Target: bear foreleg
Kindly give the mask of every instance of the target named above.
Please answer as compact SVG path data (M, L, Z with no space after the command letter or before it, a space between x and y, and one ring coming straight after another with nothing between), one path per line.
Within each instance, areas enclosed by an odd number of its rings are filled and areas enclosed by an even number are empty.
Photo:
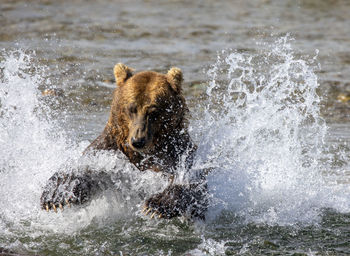
M192 218L196 218L204 220L206 211L208 206L208 195L207 184L204 182L200 183L195 183L183 185L181 184L170 185L162 192L154 195L147 200L146 201L143 211L146 215L151 214L152 219L155 215L159 218L165 218L169 219L174 217L183 216L187 216Z
M71 172L67 173L61 172L56 172L48 181L45 187L41 197L41 207L48 211L52 208L55 212L59 208L63 209L63 207L68 206L70 207L71 204L82 204L88 201L93 197L107 188L113 186L113 183L109 174L105 172L100 172L96 173L87 170L83 172Z

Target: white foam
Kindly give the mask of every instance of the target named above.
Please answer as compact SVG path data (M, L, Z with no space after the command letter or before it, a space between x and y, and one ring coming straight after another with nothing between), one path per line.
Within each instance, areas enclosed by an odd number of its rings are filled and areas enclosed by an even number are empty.
M146 196L160 189L165 184L160 174L154 174L149 172L141 173L122 158L108 153L102 153L93 158L81 158L81 154L89 142L72 143L57 119L53 119L54 113L42 100L39 85L54 86L44 79L46 68L35 64L35 54L26 54L22 50L10 52L2 52L4 60L0 65L1 74L0 87L0 102L1 106L0 127L0 234L9 236L12 232L22 231L27 232L33 237L52 232L73 233L82 229L94 222L102 225L111 219L126 218L137 215L141 206L141 197ZM117 177L123 179L123 182L116 182L115 191L108 191L102 196L84 207L74 207L58 213L47 213L40 208L40 198L43 188L47 181L62 165L68 163L72 168L84 165L89 165L93 168L114 172Z
M307 223L317 221L321 209L329 207L343 211L350 211L349 190L346 186L330 185L327 179L328 166L323 159L330 157L324 142L328 128L320 114L320 97L317 92L319 86L315 72L319 68L314 58L300 58L295 55L288 38L284 37L270 46L266 45L264 51L255 54L232 51L224 51L208 73L212 77L207 90L208 100L202 105L207 106L202 116L198 117L193 129L199 143L199 156L196 163L196 168L214 168L209 177L209 187L213 194L213 206L208 216L213 219L223 209L231 210L242 216L248 221L262 222L272 224L293 224L297 222Z
M226 251L225 245L225 241L219 241L219 242L209 238L210 239L206 239L205 237L202 237L202 240L201 244L199 244L197 248L189 251L188 252L189 255L197 256L206 255L214 256L217 255L225 255L225 249Z

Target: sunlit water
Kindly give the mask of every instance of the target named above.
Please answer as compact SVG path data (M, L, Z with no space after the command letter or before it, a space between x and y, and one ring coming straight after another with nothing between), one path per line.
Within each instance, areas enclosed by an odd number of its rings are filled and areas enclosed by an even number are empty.
M81 153L89 143L82 132L76 131L73 136L67 123L75 117L74 111L60 108L59 97L42 96L40 86L55 88L56 84L46 77L51 69L36 62L36 53L21 50L1 51L0 79L0 246L17 252L57 255L107 255L111 254L152 255L195 255L250 254L280 252L285 254L325 252L349 253L350 194L347 149L346 143L336 142L329 133L326 123L320 114L320 102L318 77L315 73L319 68L316 50L313 56L297 57L292 46L294 41L286 36L269 45L261 43L263 50L254 53L243 53L233 50L223 51L209 70L206 93L198 106L192 109L190 132L198 145L198 152L194 165L195 169L211 168L208 178L211 199L205 222L193 222L181 219L157 221L140 215L143 199L151 194L161 190L166 186L166 179L160 175L150 172L141 173L128 163L124 156L104 153L90 159L81 158ZM48 213L40 209L40 196L47 179L63 165L73 168L85 165L111 172L115 180L115 189L108 191L85 206L68 208L58 213Z

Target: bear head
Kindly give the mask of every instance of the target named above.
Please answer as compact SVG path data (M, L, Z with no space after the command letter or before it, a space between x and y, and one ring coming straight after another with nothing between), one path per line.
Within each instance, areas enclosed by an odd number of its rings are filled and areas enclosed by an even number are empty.
M176 137L185 127L185 115L188 110L182 93L181 84L183 79L181 70L175 67L170 69L167 74L162 74L150 71L146 71L134 74L132 69L120 63L114 66L114 73L117 85L112 105L110 122L112 122L118 131L117 135L123 144L134 151L142 153L151 153L155 150L160 150L164 145L164 141L169 141L176 139Z

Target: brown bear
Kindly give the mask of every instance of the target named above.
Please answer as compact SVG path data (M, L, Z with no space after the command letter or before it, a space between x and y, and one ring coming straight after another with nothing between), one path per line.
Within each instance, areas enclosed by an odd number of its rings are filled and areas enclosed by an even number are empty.
M188 110L182 92L181 84L183 79L181 70L177 68L171 68L166 75L155 72L147 71L134 74L132 69L123 64L117 64L114 68L114 73L117 85L112 102L110 115L106 126L102 134L93 141L84 152L84 154L93 154L97 151L102 150L122 151L130 161L141 171L150 170L167 173L171 176L176 175L176 170L179 164L185 163L185 168L190 171L196 147L188 134L186 114ZM107 173L86 170L81 174L70 172L57 172L49 179L41 198L41 205L45 210L60 208L66 205L83 203L89 200L93 195L109 186L113 183ZM198 180L190 184L171 184L161 193L157 194L146 200L144 212L153 216L168 218L184 215L189 215L193 217L203 218L207 207L206 193L207 189L205 180L203 175L198 175Z

